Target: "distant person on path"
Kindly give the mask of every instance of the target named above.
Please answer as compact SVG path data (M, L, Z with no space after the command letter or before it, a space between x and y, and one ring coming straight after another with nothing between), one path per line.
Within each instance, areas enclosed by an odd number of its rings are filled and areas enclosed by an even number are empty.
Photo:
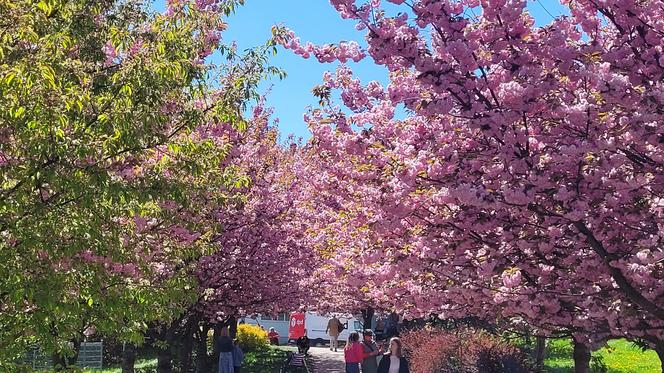
M296 344L298 348L298 353L307 355L310 348L310 341L307 335L307 331L305 328L304 333L304 335L298 338L296 342Z
M218 373L234 373L234 364L233 355L234 345L232 340L229 335L229 331L228 327L221 328L220 337L216 340L217 347L220 352L219 361L219 366Z
M380 355L382 352L379 348L376 343L373 339L374 335L373 330L368 329L363 332L363 340L361 344L366 357L362 360L361 365L363 373L377 373L378 366L377 359L377 355ZM369 354L368 356L365 354Z
M234 373L239 373L241 372L241 368L244 358L244 354L241 348L240 348L238 339L235 339L234 342L233 357Z
M400 339L395 337L390 340L389 348L389 352L384 354L378 366L378 373L410 373L408 361L406 359L403 355L402 343Z
M385 338L390 338L398 335L399 319L399 315L393 312L387 318L385 328Z
M385 333L385 322L383 318L378 318L375 329L376 339L381 341L384 337Z
M277 331L276 331L274 327L270 327L272 328L269 328L268 337L270 344L275 345L279 345L279 335Z
M329 320L327 325L326 332L330 338L330 351L334 350L336 352L338 348L338 337L341 331L342 326L341 323L337 317L333 315L333 317Z
M381 353L377 350L370 353L366 353L362 345L359 341L359 333L355 332L351 332L349 336L348 341L344 349L344 357L346 365L346 373L360 373L360 365L365 358L372 356L375 357Z

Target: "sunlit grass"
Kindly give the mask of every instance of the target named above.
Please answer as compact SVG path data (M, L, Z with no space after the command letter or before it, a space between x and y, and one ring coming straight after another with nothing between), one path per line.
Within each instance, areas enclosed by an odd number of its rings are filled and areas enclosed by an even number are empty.
M661 367L659 359L655 351L651 350L643 351L632 343L623 339L609 341L607 346L597 351L593 352L593 356L599 356L608 369L608 373L651 373L661 372ZM554 340L548 342L547 349L547 356L545 360L545 365L548 372L557 373L562 373L573 372L572 345L569 340Z

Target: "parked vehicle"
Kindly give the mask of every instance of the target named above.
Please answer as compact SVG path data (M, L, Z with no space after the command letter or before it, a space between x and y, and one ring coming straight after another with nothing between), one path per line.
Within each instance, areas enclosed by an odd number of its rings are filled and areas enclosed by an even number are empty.
M312 346L329 344L329 336L326 332L327 324L332 315L320 315L314 312L306 312L305 317L305 327ZM289 343L294 343L295 341L288 341L290 315L285 313L281 313L276 317L272 317L268 315L260 315L255 318L248 317L244 319L247 324L262 325L267 331L272 326L280 334L279 340L280 344ZM339 339L340 345L343 345L348 338L350 331L361 331L361 322L353 316L348 317L338 314L337 316L344 326L344 330L340 334Z

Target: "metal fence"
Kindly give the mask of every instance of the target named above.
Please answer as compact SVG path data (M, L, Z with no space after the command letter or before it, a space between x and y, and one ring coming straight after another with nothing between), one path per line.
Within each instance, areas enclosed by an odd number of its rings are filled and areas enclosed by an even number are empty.
M52 367L52 359L41 351L39 347L35 346L29 349L26 354L23 364L31 366L35 370L42 370L47 369Z
M103 342L83 342L81 345L76 366L83 368L92 368L101 369L103 366ZM23 363L30 366L36 370L41 370L51 368L53 364L51 357L44 354L39 347L35 346L28 350Z
M77 366L81 367L90 368L96 368L101 369L103 365L103 342L84 342L81 346L77 362Z

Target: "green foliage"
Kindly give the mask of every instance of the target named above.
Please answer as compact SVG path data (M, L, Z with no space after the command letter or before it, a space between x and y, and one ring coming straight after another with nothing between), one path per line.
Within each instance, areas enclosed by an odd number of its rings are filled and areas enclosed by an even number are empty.
M238 325L237 334L237 338L241 347L245 351L255 351L262 350L268 347L269 345L267 337L267 333L259 327L254 325L242 324Z
M191 271L195 260L211 250L210 239L220 228L183 218L188 209L206 214L212 206L243 198L233 190L249 182L239 170L221 166L231 147L230 141L214 141L196 136L197 126L209 123L226 123L237 130L247 125L241 115L249 99L256 98L255 85L272 70L265 66L267 52L255 51L245 56L228 55L227 63L216 67L199 62L202 51L228 50L201 37L221 24L221 16L242 1L227 1L228 9L208 13L190 8L171 17L153 13L138 0L0 0L0 245L0 370L8 370L32 343L47 351L71 356L73 343L82 339L84 330L93 324L99 333L140 344L148 322L173 319L197 299L197 285ZM176 225L202 234L191 244L160 235L157 229ZM149 234L138 234L133 217L146 217L156 222ZM137 265L135 275L109 269L128 264ZM163 202L174 202L179 209L165 210ZM101 260L82 259L87 251Z

